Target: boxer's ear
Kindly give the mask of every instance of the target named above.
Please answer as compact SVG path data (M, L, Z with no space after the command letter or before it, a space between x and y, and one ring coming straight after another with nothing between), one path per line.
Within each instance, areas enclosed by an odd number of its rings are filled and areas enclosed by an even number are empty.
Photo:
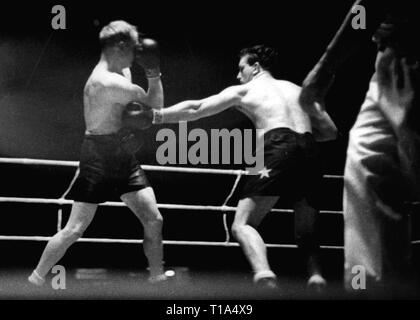
M261 69L261 67L259 63L260 62L255 62L253 65L253 70L252 72L253 76L258 75L256 74L260 73Z

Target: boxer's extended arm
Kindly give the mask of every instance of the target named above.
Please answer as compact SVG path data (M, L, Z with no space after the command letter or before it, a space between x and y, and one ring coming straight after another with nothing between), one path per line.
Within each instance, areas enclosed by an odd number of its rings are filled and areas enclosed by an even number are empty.
M246 94L246 89L243 85L229 87L218 94L201 100L191 100L182 102L170 107L155 112L154 119L154 123L175 123L181 121L191 121L210 116L221 112L232 106L239 105L243 96Z

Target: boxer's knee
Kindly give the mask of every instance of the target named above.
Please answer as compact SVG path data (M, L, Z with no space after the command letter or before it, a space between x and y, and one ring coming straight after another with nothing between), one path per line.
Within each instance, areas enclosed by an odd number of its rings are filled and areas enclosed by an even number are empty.
M152 189L148 190L145 189L140 192L133 194L125 195L122 200L127 203L136 216L147 229L152 228L158 228L162 226L163 222L163 218L157 206L155 197Z
M295 237L296 244L299 248L304 250L307 251L312 251L318 249L319 245L319 243L315 233L313 232L308 232L304 231L306 232L301 232L296 234Z
M251 227L252 228L254 228L250 225L245 223L239 222L234 222L232 225L231 230L233 237L238 240L239 239L241 239L247 233L247 229Z
M146 230L154 231L158 230L159 231L162 229L163 225L163 218L159 211L157 210L151 210L146 214L145 214L143 219L142 220L143 225Z
M233 223L231 227L231 231L234 238L237 239L240 235L242 226L237 223Z

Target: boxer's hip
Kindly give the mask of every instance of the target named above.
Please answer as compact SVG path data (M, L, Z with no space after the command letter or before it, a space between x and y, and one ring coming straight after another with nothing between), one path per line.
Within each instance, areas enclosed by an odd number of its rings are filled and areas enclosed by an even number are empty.
M109 134L107 135L85 135L82 145L80 155L80 170L82 175L87 174L94 174L103 175L109 177L118 177L128 175L131 173L133 167L138 165L137 161L134 155L125 151L122 147L120 138L118 134Z

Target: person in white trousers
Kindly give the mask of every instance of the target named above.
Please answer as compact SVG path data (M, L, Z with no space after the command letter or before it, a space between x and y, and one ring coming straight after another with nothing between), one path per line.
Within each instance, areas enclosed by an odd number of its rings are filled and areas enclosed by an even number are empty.
M375 72L371 80L367 94L356 121L350 132L344 176L343 211L344 215L345 285L348 290L366 289L405 288L405 280L413 282L411 270L411 249L410 218L411 204L420 198L420 121L418 96L420 92L419 73L420 42L415 35L420 29L415 27L418 20L411 16L415 11L410 3L405 1L389 1L377 2L358 0L353 7L362 6L369 15L369 22L366 29L355 29L352 23L355 11L351 9L342 25L320 60L308 75L304 81L300 99L302 105L308 109L324 105L324 101L338 68L360 47L372 39L379 45L375 66Z

